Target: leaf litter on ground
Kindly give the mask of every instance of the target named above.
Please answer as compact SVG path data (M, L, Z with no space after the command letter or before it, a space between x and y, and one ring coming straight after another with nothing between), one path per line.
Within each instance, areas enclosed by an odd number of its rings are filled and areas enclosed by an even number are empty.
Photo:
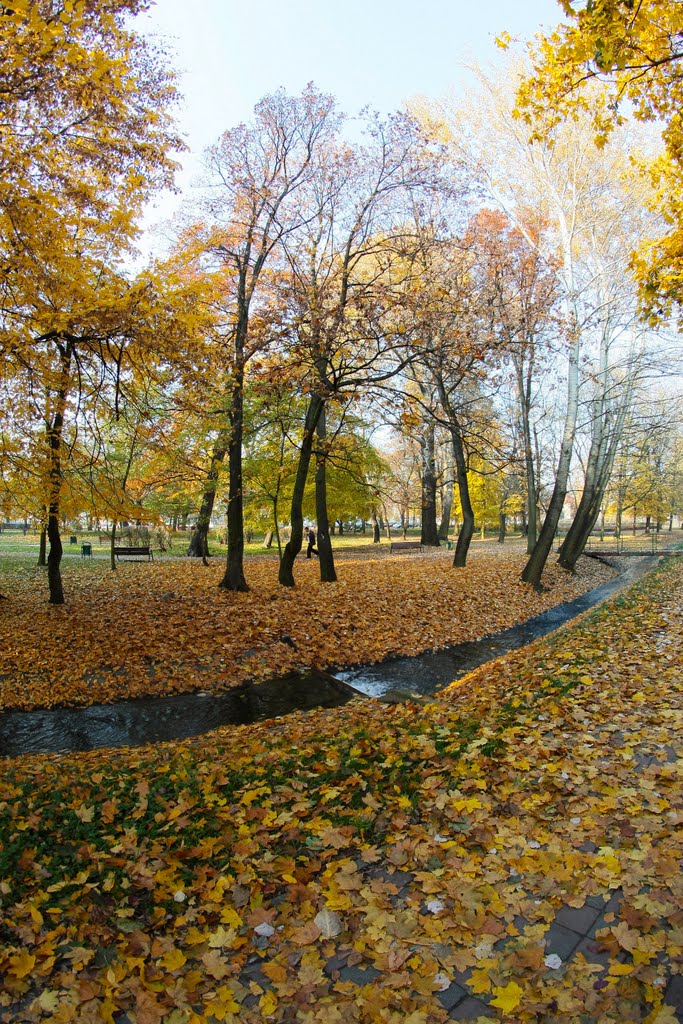
M683 809L674 747L680 740L683 651L683 564L670 563L574 626L481 668L425 704L388 705L367 701L240 728L226 727L202 738L127 751L22 758L7 765L0 788L1 831L0 1021L130 1021L136 1024L211 1024L215 1021L426 1023L447 1021L450 1006L468 998L482 1021L644 1021L671 1024L677 1019L664 997L683 956L683 897L680 873ZM596 916L592 936L561 957L551 946L557 915L568 908Z
M3 580L3 591L9 596L0 609L0 709L107 703L120 699L185 692L226 690L247 680L263 680L299 670L375 662L391 654L409 655L497 632L573 598L612 577L615 571L591 559L582 559L575 577L551 565L544 576L544 592L537 593L519 579L524 559L518 552L476 556L465 569L454 569L445 551L434 557L401 556L343 561L337 584L321 584L314 560L297 565L298 586L293 590L278 585L273 561L252 561L248 566L250 593L238 594L218 589L224 567L212 562L207 568L196 560L136 565L123 563L115 573L100 563L78 565L67 583L68 602L59 608L47 604L43 570L36 568Z

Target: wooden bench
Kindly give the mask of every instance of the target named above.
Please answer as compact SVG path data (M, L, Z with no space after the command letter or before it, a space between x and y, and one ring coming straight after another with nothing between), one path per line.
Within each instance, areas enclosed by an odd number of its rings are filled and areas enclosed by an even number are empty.
M419 541L392 541L390 544L390 552L413 549L422 550L422 543Z
M139 556L147 556L147 561L153 561L153 554L150 546L114 546L113 550L114 554L117 559L123 556L128 556L132 557ZM139 561L143 559L141 557L135 559Z

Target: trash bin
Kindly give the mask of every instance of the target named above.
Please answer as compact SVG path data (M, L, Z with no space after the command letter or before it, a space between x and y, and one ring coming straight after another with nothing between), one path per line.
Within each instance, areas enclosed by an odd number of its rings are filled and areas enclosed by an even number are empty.
M76 545L77 543L77 536L71 534L70 539L70 544L72 545Z
M82 543L81 547L82 549L82 557L92 557L92 547L91 543Z

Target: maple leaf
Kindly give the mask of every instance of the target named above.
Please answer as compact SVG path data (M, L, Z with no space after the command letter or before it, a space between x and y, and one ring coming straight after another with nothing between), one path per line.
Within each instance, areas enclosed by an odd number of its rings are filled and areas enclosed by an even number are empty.
M522 988L513 981L511 981L506 986L493 988L494 996L490 1001L491 1005L495 1006L508 1013L517 1008L522 1000L523 992Z
M30 953L26 950L22 950L18 953L12 954L9 958L10 972L14 977L20 979L25 977L33 971L36 963L36 956Z

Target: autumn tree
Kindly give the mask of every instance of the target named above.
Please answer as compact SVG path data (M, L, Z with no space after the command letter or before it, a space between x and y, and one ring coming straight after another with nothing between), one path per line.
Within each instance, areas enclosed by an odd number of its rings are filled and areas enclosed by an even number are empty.
M539 494L535 432L542 372L551 357L551 341L556 328L556 307L559 284L552 261L544 259L538 243L542 225L535 224L533 216L526 217L521 230L501 210L483 210L477 217L480 271L488 278L494 313L493 329L500 338L504 353L505 364L510 370L515 399L515 410L512 434L512 456L520 459L525 479L527 551L531 553L536 543ZM529 244L527 236L537 244Z
M251 325L265 270L287 237L307 219L308 213L298 194L314 173L318 151L328 137L336 131L339 119L333 99L308 86L299 97L290 97L282 91L266 97L257 104L252 122L227 131L205 154L204 219L192 232L191 251L209 267L220 268L230 281L229 299L221 326L227 342L227 358L223 373L225 400L224 416L213 450L204 501L206 507L213 505L216 468L227 453L229 465L228 502L228 549L226 570L220 585L227 590L244 591L248 589L244 574L243 487L244 384L247 366L254 353L262 350L263 337L256 337ZM210 511L202 516L202 527L207 529Z
M397 373L406 358L401 334L405 332L405 295L412 268L405 251L415 243L407 224L410 196L434 187L438 172L416 124L404 114L386 119L368 118L365 138L358 145L329 147L306 191L310 216L299 233L290 235L285 243L289 275L286 293L293 329L291 352L307 370L309 401L302 435L300 457L291 508L292 532L281 561L279 579L284 586L294 586L293 564L301 548L303 532L302 502L311 459L316 451L316 513L321 580L332 583L336 578L328 527L329 517L326 506L326 462L329 449L325 408L334 397L344 401L381 386Z
M522 84L520 95L521 110L533 119L535 135L553 131L559 119L589 113L600 145L629 117L661 125L664 152L643 165L649 172L656 188L655 206L661 210L668 228L642 241L636 263L646 300L655 311L661 309L661 300L675 299L680 304L683 294L681 259L683 252L683 28L679 3L668 0L602 0L581 4L560 0L567 22L530 46L533 72ZM595 83L604 88L604 98L596 102Z
M115 264L130 247L135 234L135 219L153 189L170 183L173 166L169 150L181 145L173 134L169 111L175 97L173 82L153 48L130 27L130 18L147 7L138 0L120 0L112 4L92 2L30 4L22 1L2 8L5 43L0 80L3 108L0 154L3 182L0 192L0 253L3 263L0 351L4 358L3 373L20 375L29 387L27 394L43 395L41 409L29 398L30 411L43 419L45 431L45 500L50 548L48 571L51 604L64 602L60 568L62 550L59 527L64 451L62 441L66 415L78 402L79 368L103 357L109 338L129 329L131 312L139 306L140 291L123 279Z
M523 572L523 580L539 587L543 568L549 556L566 497L579 417L582 356L588 327L600 301L598 292L590 287L593 279L590 263L592 225L596 208L605 194L609 196L618 185L613 178L625 142L616 139L602 150L595 147L593 127L587 115L554 127L551 133L541 133L531 140L529 129L514 113L513 87L519 79L520 68L511 68L509 79L493 79L479 71L481 93L464 106L423 111L422 115L438 137L447 139L452 148L467 161L491 200L502 209L547 264L554 267L559 282L558 333L563 345L562 363L566 367L564 415L553 486L538 539ZM548 226L536 237L524 227L532 210L537 222Z

